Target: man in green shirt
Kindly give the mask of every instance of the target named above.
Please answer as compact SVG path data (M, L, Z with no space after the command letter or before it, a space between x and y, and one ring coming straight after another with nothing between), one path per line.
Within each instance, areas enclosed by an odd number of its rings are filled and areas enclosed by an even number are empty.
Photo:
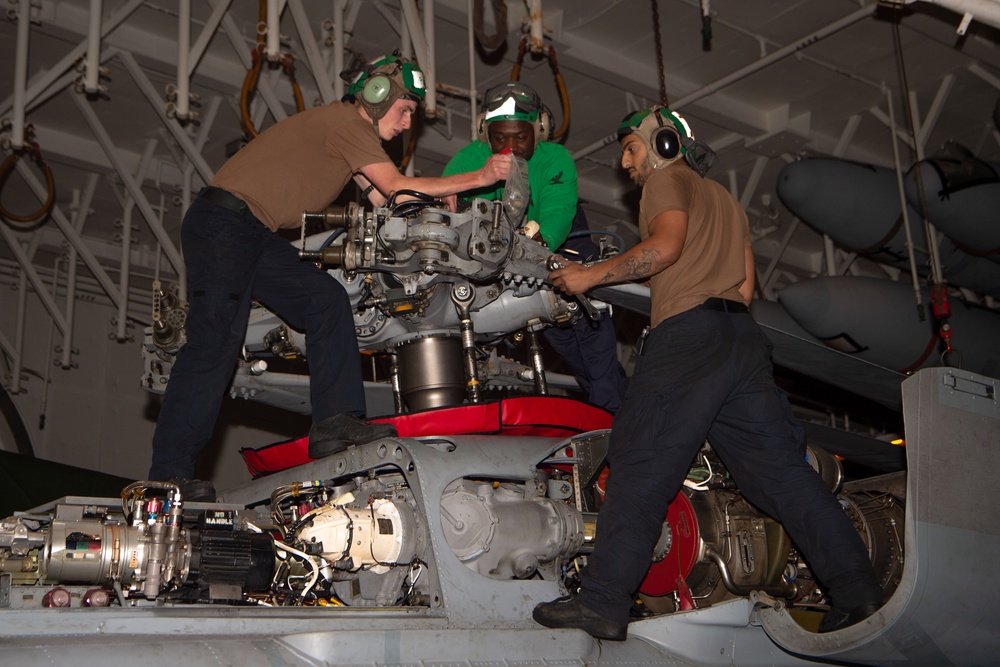
M586 235L569 239L571 232L587 230L586 219L578 203L577 174L574 161L565 146L547 141L550 130L550 116L534 89L520 82L506 82L493 87L486 92L477 125L479 138L459 151L445 167L443 175L447 176L481 168L494 154L508 152L525 160L530 197L525 216L527 233L553 251L583 261L597 259L597 248ZM584 317L568 328L549 327L544 333L550 345L561 353L590 402L614 413L622 403L627 382L624 371L617 359L614 327L609 313L605 311L596 322ZM491 200L503 199L505 183L466 191L459 194L465 200L476 198Z

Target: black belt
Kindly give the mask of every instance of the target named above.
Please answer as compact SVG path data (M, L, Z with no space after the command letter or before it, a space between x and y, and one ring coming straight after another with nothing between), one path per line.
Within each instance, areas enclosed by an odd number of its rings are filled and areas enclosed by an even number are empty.
M206 186L198 196L216 205L236 213L242 216L248 209L247 203L225 190L212 186Z
M713 297L708 299L696 308L706 310L711 310L730 313L749 313L748 306L740 302Z

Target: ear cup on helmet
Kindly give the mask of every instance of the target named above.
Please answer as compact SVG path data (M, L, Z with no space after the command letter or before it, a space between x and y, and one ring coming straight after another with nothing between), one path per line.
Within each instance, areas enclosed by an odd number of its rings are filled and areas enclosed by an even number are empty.
M378 75L370 76L364 83L361 95L365 102L372 105L377 105L385 101L391 91L392 87L390 78L382 73Z
M485 121L485 114L481 112L477 114L476 123L477 138L484 143L489 144L489 139L487 127L487 123Z
M552 130L552 121L551 114L547 108L543 105L538 115L538 120L534 123L535 137L536 144L540 142L547 141L551 138Z
M681 143L679 134L672 128L668 127L662 127L655 130L652 134L650 143L653 150L659 157L667 160L671 160L679 155L681 148Z

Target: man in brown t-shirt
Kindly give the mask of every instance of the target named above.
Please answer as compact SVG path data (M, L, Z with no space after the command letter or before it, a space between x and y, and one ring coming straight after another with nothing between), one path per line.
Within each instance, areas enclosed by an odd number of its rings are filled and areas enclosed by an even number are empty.
M652 329L643 346L623 404L614 421L608 452L609 474L604 502L597 523L596 546L582 575L579 595L537 606L533 618L544 626L581 628L598 638L625 640L633 595L645 576L670 502L679 491L694 456L707 438L748 500L781 522L829 593L833 605L819 626L822 633L865 619L877 609L882 597L867 551L835 497L806 460L804 430L792 414L787 398L775 385L767 341L747 311L753 288L753 261L746 215L733 197L719 183L703 178L714 156L707 147L696 142L684 117L658 106L628 115L617 130L623 152L621 165L642 189L639 222L642 242L622 254L592 266L570 264L549 274L550 283L569 294L580 294L598 285L650 279Z
M425 93L422 73L413 63L393 55L377 59L362 69L349 88L345 100L304 111L269 127L228 160L187 211L181 230L188 279L187 339L174 364L155 431L149 480L178 482L187 501L215 499L210 483L193 479L197 455L211 437L226 388L230 383L246 330L251 300L259 299L294 328L305 332L310 376L310 402L313 421L309 453L312 458L329 455L353 443L360 444L393 434L392 427L364 422L366 408L351 305L344 289L333 277L309 263L300 261L293 246L273 231L298 226L302 210L319 210L330 204L353 178L374 205L382 205L393 192L406 189L438 197L492 185L508 175L510 156L493 156L480 170L440 178L403 176L380 145L406 130Z

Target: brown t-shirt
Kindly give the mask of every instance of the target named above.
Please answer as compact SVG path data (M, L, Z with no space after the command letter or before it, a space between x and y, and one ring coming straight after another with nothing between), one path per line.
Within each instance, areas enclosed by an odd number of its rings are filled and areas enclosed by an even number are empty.
M713 297L743 302L738 290L746 278L745 247L750 245L748 218L738 202L717 182L700 176L682 161L679 160L650 174L643 188L640 204L639 227L642 240L649 237L649 223L660 213L671 210L685 211L688 216L688 228L680 256L676 263L651 277L651 325L655 326L666 318L690 309Z
M363 167L380 162L390 162L371 123L364 120L352 104L336 102L300 112L272 126L260 134L229 159L217 173L211 185L225 190L245 201L256 217L272 230L298 227L303 210L321 210L338 197L353 175Z

